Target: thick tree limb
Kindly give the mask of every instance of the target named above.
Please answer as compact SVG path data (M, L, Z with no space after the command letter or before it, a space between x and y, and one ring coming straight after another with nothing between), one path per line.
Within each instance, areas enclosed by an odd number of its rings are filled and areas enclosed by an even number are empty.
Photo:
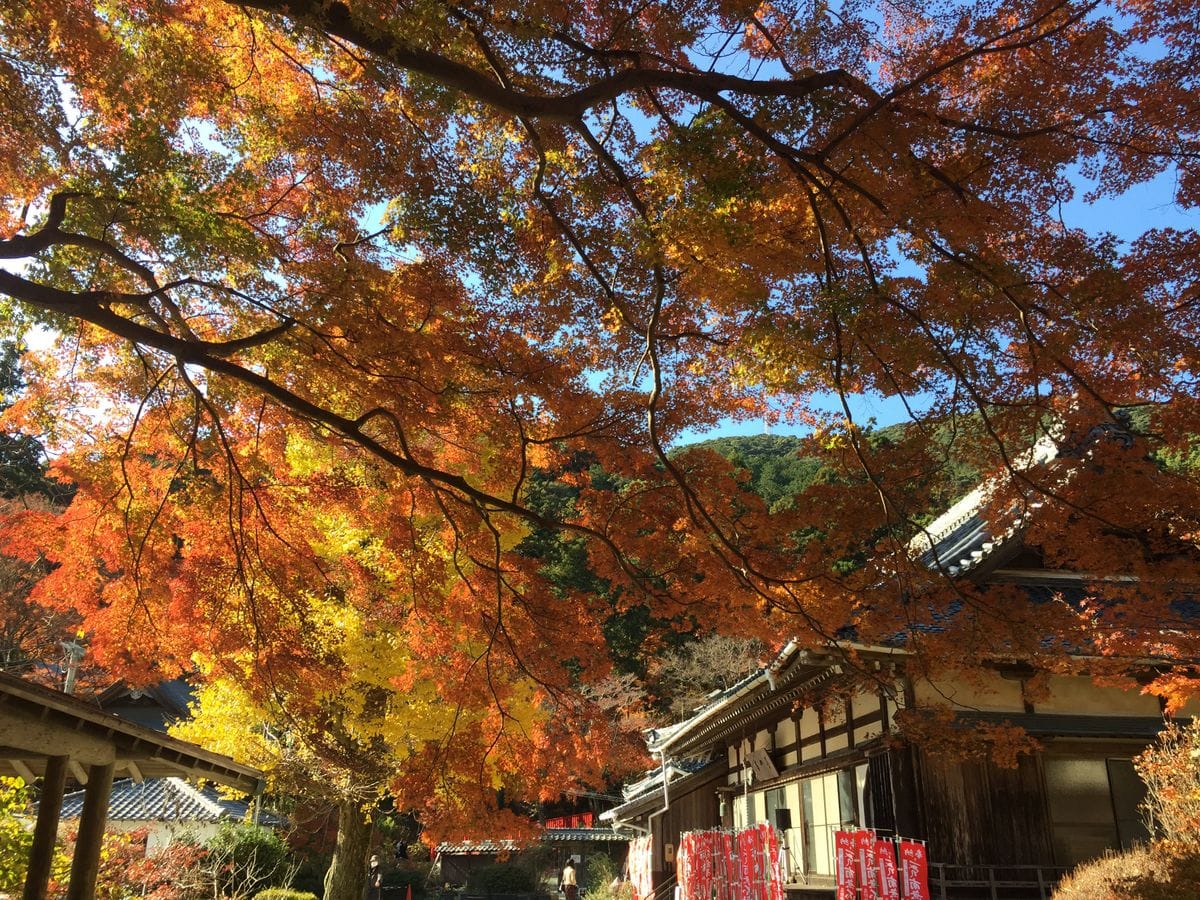
M824 72L808 71L795 78L756 80L722 73L632 68L602 77L585 87L562 95L531 93L499 82L456 60L409 45L385 32L366 28L354 19L343 2L323 3L318 0L226 0L233 5L286 16L314 24L323 31L355 45L405 69L427 77L497 109L516 115L566 123L576 120L595 107L635 91L660 88L672 89L707 98L726 91L747 96L803 98L824 90L842 89L870 101L878 96L874 90L847 71L837 69Z

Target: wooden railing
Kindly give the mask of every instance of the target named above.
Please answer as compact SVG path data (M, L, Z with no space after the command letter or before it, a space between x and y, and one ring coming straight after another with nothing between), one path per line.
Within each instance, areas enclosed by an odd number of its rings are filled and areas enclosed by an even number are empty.
M672 900L677 880L676 872L670 872L667 877L659 884L654 888L653 900Z
M1017 866L959 865L932 863L930 873L930 890L934 900L1032 900L1049 900L1057 883L1069 870L1063 867L1039 866Z

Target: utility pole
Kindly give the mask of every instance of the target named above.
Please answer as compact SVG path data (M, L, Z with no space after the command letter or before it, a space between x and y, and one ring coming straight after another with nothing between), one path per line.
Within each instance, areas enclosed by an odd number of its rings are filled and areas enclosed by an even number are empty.
M63 691L67 694L73 694L77 677L79 664L82 660L86 652L85 648L75 641L62 641L60 644L67 656L67 667Z

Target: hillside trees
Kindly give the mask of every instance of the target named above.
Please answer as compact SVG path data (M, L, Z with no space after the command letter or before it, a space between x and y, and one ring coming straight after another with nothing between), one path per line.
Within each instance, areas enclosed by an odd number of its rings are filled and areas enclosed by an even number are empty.
M36 322L59 332L58 346L34 360L37 389L7 414L54 447L57 471L80 488L67 512L8 516L5 551L58 564L37 591L83 612L97 658L129 678L153 679L202 663L264 705L279 700L317 731L359 679L358 636L397 649L378 681L384 704L427 696L432 726L398 742L412 766L388 788L416 807L443 776L483 804L596 768L609 734L585 689L609 674L600 625L617 605L662 622L702 621L714 631L827 642L847 626L868 643L938 620L942 631L916 645L927 673L1000 654L1066 670L1068 648L1092 644L1113 661L1197 654L1172 600L1195 576L1196 482L1148 463L1145 452L1189 454L1197 427L1197 232L1156 228L1127 244L1073 227L1058 215L1080 171L1107 197L1166 173L1182 208L1197 205L1198 12L1193 4L1056 0L906 4L657 0L632 4L142 0L133 4L18 0L0 9L0 197L0 285L15 330ZM1144 590L1084 607L981 597L913 562L908 549L949 457L982 472L1009 472L989 514L1036 502L1051 510L1037 539L1070 537L1049 561L1058 567L1139 577ZM767 415L812 427L803 451L835 474L769 510L715 451L666 452L681 431ZM577 543L608 592L553 588L520 543L547 530ZM583 453L614 480L610 491L573 474L580 495L559 514L531 503L534 470L559 471ZM856 413L856 394L900 397L913 418L903 440L871 443ZM1023 471L1020 450L1049 429L1097 464L1095 477L1066 477L1068 463ZM1124 405L1150 405L1153 434L1124 449L1088 436ZM1179 701L1189 686L1167 669L1151 687Z
M45 572L45 561L0 556L0 670L17 671L43 678L45 673L37 670L35 665L58 660L62 655L60 642L71 638L78 618L68 610L31 601L31 589ZM49 509L69 501L70 490L46 476L47 464L42 446L34 437L0 430L0 506L6 513L25 508ZM9 407L19 396L23 388L16 344L0 344L0 410Z

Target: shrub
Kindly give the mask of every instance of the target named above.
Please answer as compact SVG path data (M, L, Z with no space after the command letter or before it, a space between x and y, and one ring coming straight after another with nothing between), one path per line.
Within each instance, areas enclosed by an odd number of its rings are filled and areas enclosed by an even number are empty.
M213 896L227 895L236 899L249 897L269 887L287 887L296 868L290 857L288 848L280 836L270 829L248 824L223 822L216 833L205 844L206 854L202 866L214 889Z
M1175 900L1195 896L1196 885L1200 883L1200 853L1179 853L1176 847L1160 841L1148 847L1141 846L1122 853L1113 853L1079 866L1062 881L1053 896L1053 900Z
M324 892L324 878L328 871L332 858L332 853L323 853L307 852L296 855L298 862L297 869L291 880L291 886L293 890L303 893L312 893L321 898Z
M1152 865L1150 851L1145 847L1138 847L1124 853L1111 853L1090 862L1082 864L1067 875L1059 885L1053 896L1054 900L1118 900L1129 896L1126 892L1130 881L1149 873Z
M606 855L595 855L587 859L584 864L584 885L583 900L633 900L634 894L633 886L630 882L618 880L615 863Z
M1164 840L1179 845L1181 854L1200 849L1200 716L1184 728L1171 721L1159 736L1158 741L1135 759L1135 767L1148 788L1144 807L1156 831Z
M528 869L512 863L500 863L479 868L471 872L468 879L469 888L473 891L489 894L506 894L529 893L534 890L534 877Z
M119 890L111 891L106 896L120 898L145 898L149 900L194 900L202 895L198 875L205 852L194 839L189 836L182 839L173 840L170 844L149 855L140 855L143 848L141 841L137 844L138 855L114 873ZM97 897L102 896L98 886ZM109 839L106 835L106 846Z
M406 845L406 853L409 860L416 862L432 862L432 853L430 848L419 841Z
M259 892L254 896L253 900L318 900L317 896L312 893L284 888L269 888Z
M425 893L430 869L430 863L406 863L402 862L397 864L396 868L384 874L382 882L384 887L396 889L402 894L410 885L414 894Z
M28 813L29 800L27 787L22 779L9 777L0 777L0 893L18 894L22 891L33 837L32 832L23 826L20 818Z

